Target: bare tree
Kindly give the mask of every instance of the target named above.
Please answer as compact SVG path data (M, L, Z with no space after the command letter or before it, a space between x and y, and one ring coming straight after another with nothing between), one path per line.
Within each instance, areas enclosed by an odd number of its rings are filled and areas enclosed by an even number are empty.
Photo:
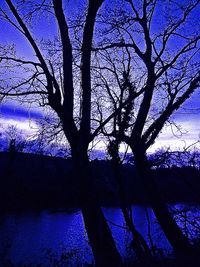
M62 128L71 148L71 153L74 165L74 179L77 179L77 183L80 187L80 201L85 225L97 266L122 266L121 258L117 250L109 228L105 218L96 198L91 190L92 186L92 182L87 151L89 143L91 142L98 132L91 134L91 94L92 90L91 75L91 55L96 16L104 0L89 0L87 3L86 14L79 27L78 33L74 30L74 38L70 37L70 31L73 31L73 24L70 28L64 10L62 0L42 1L42 4L36 1L35 5L28 6L28 2L22 1L17 9L12 0L5 0L9 8L9 12L1 9L1 16L14 26L16 30L21 33L31 46L36 56L36 61L32 60L26 60L15 55L14 48L10 46L8 49L1 47L1 51L0 60L5 69L11 70L10 76L5 79L1 79L1 91L0 93L2 97L15 97L20 98L22 102L37 102L41 106L49 106L55 111L61 123ZM42 53L40 45L29 29L29 22L33 20L35 15L40 10L44 14L50 14L56 22L60 34L50 44L55 41L58 46L56 52L56 56L51 59L45 56L45 49ZM74 106L77 92L75 88L78 79L80 90L81 102L79 110L79 117L76 118L77 107ZM16 73L20 74L23 70L24 77L16 79ZM76 59L76 55L80 61L77 65ZM78 48L78 54L74 53ZM79 71L79 75L77 79L77 71ZM76 37L76 32L78 35L78 40ZM49 50L53 49L52 45ZM26 14L26 6L28 10Z
M107 88L108 107L112 110L120 110L110 124L104 127L103 134L115 138L118 145L123 142L129 145L134 155L135 164L148 196L154 212L166 236L176 252L188 251L190 247L189 241L183 234L172 217L162 197L159 192L153 179L150 166L146 154L147 149L153 144L166 123L170 120L171 115L176 112L191 95L200 87L199 41L198 22L195 15L198 11L200 1L186 1L182 4L178 1L166 2L151 0L136 1L128 0L121 3L125 6L122 13L116 6L101 18L108 27L102 31L102 37L94 48L98 62L99 86ZM100 117L99 124L104 116L102 110L99 108ZM110 72L110 79L106 79L105 72ZM107 18L109 14L109 22Z
M199 52L199 36L196 31L198 24L194 13L198 11L200 1L173 2L150 0L135 1L131 0L121 1L111 7L107 7L100 15L98 21L100 27L95 32L95 20L104 0L89 0L86 13L72 18L70 22L66 17L62 4L62 0L42 1L30 7L22 0L23 7L28 7L28 11L23 11L22 16L11 0L5 0L12 15L1 8L1 16L14 26L25 38L33 49L37 59L31 60L17 57L13 46L1 47L0 58L3 68L10 71L9 75L0 80L0 96L5 97L16 97L23 102L37 102L41 106L48 106L54 110L60 120L62 128L70 146L75 169L75 177L81 189L80 199L82 204L82 211L88 235L94 254L97 266L122 266L121 261L105 219L91 188L92 178L87 152L89 143L101 132L116 139L118 144L124 142L129 145L132 150L139 174L144 184L154 212L168 239L176 251L187 250L190 246L187 239L182 233L172 218L166 205L159 193L153 180L149 163L146 156L147 149L152 145L164 126L171 116L190 96L199 87L200 77L198 56ZM34 14L40 12L53 17L57 24L59 35L55 39L39 44L29 30L28 23L34 20ZM16 78L16 72L20 75L22 68L24 73L22 78ZM93 38L94 33L98 33L98 38Z

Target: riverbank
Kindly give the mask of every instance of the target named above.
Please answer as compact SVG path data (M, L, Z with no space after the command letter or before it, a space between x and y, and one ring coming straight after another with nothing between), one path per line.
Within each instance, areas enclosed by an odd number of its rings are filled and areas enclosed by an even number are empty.
M70 159L56 158L32 154L17 153L13 156L8 153L2 152L0 155L0 210L36 209L53 208L79 207L79 192L80 188L77 185L77 181L72 174L72 163ZM160 169L154 170L154 175L157 185L163 196L168 203L175 203L179 202L196 203L200 203L200 171L193 168L178 168L174 167L169 169ZM111 162L100 160L95 160L91 162L94 182L90 189L94 192L99 201L102 206L119 206L118 186L113 173ZM127 164L122 166L121 171L127 204L148 204L148 200L143 190L143 186L133 166Z

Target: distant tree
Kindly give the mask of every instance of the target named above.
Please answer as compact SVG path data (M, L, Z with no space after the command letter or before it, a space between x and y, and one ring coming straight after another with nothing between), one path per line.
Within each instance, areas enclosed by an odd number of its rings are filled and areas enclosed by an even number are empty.
M150 164L154 169L159 168L170 168L173 166L180 167L178 168L185 167L190 167L199 169L200 163L200 154L199 149L194 147L193 149L189 148L184 148L183 150L179 150L161 149L157 150L156 152L152 154L148 157Z
M97 85L101 88L105 87L107 91L107 109L113 111L120 111L102 131L104 135L114 138L117 147L123 142L129 145L134 156L135 165L145 188L154 212L166 236L176 252L189 251L190 243L180 230L170 213L154 182L146 152L149 147L153 144L165 125L171 117L200 86L199 33L197 15L200 9L200 1L166 1L146 0L138 1L128 0L120 2L126 6L121 13L121 6L110 9L102 15L101 20L108 26L102 30L102 34L94 48L99 65L97 69L98 79ZM99 108L99 125L104 117L103 109ZM102 99L98 100L100 107ZM111 76L106 75L109 71Z
M5 139L3 140L7 141L7 149L10 153L21 152L25 149L26 145L26 141L23 135L22 131L19 130L16 126L12 125L11 125L5 130L4 135Z

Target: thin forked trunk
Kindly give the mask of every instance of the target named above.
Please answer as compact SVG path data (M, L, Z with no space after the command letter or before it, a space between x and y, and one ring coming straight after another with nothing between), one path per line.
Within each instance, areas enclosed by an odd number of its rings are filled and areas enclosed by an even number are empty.
M123 186L123 184L121 172L121 165L118 160L118 159L113 156L112 161L113 168L115 177L118 184L119 199L120 203L120 208L122 212L126 225L128 229L132 235L132 247L137 257L140 261L144 259L144 257L148 257L148 259L151 258L151 253L149 248L145 240L142 235L138 232L134 225L133 221L132 214L129 213L129 209L127 204L126 202L126 198Z
M100 267L109 267L111 266L122 267L123 265L119 252L118 252L113 238L111 232L101 208L95 195L93 191L91 175L90 165L86 155L85 159L78 157L74 160L75 174L76 178L79 182L80 188L80 196L81 208L86 230L88 235L89 240L93 253L95 260L95 266Z
M143 152L141 148L136 149L132 148L133 154L134 152L135 163L138 173L143 184L147 195L149 199L151 206L158 221L168 240L176 253L181 253L190 251L191 246L188 239L184 235L181 230L176 223L169 211L167 206L162 197L157 187L153 178L151 170L146 156Z

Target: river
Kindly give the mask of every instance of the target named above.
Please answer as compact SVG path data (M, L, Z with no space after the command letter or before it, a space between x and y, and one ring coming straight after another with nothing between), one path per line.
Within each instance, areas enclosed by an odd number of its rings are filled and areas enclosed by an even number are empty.
M0 266L12 266L16 267L20 266L40 266L44 267L49 266L81 266L86 263L91 264L93 260L92 252L90 247L85 229L81 211L77 209L57 211L47 210L34 212L6 213L0 215ZM150 244L149 233L157 248L161 249L165 253L169 253L172 251L170 246L159 226L151 209L141 206L133 205L132 210L133 218L135 226L140 233L145 237L146 241ZM108 221L118 249L123 258L127 258L133 256L130 250L130 234L125 230L123 217L120 209L115 207L109 208L102 208ZM197 209L187 209L183 212L190 212L190 217L198 214ZM182 228L185 227L185 222L180 219L179 223ZM174 205L178 210L183 209L184 205Z

